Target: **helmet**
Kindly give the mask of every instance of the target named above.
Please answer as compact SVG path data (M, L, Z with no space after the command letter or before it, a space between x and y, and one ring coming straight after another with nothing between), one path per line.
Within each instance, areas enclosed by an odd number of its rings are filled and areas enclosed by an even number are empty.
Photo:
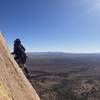
M19 40L18 38L13 42L16 44L21 44L20 38Z

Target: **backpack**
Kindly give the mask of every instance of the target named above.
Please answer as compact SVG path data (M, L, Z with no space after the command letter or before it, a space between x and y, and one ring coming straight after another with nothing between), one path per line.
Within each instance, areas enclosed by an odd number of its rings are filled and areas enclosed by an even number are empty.
M22 52L21 54L21 58L20 59L22 64L25 64L26 62L27 57L25 52Z
M27 57L25 52L25 48L21 45L19 45L20 50L19 54L20 52L20 62L23 64L27 63L26 62Z

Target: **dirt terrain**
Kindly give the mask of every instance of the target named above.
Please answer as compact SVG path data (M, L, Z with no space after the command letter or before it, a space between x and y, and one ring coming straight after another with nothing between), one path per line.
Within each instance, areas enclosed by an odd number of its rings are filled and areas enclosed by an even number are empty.
M0 100L40 100L36 92L31 85L24 75L22 71L17 64L10 53L10 51L4 38L1 32L0 35Z
M55 53L42 53L44 54L38 53L30 53L32 54L28 54L28 62L27 60L28 69L30 73L30 81L37 91L40 96L42 100L100 100L100 54L73 54Z

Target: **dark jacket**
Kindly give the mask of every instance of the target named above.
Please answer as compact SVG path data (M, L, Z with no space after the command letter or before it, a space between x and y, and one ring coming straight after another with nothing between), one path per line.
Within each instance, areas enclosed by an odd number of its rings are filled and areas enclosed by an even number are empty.
M25 64L26 62L26 55L24 46L20 44L14 44L14 50L13 54L17 55L16 56L15 60L18 59L19 59L22 64Z

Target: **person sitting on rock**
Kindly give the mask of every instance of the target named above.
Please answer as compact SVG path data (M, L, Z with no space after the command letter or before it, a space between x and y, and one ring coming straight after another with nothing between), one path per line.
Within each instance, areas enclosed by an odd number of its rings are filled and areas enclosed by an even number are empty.
M24 64L26 63L26 55L24 46L22 45L20 39L16 39L14 42L14 51L15 52L11 53L15 55L15 60L19 60L19 63Z
M11 53L15 55L14 59L15 59L18 64L21 68L24 68L25 72L28 73L27 68L24 67L25 62L26 64L26 59L27 57L25 52L25 48L21 43L20 39L16 39L14 42L14 51Z

